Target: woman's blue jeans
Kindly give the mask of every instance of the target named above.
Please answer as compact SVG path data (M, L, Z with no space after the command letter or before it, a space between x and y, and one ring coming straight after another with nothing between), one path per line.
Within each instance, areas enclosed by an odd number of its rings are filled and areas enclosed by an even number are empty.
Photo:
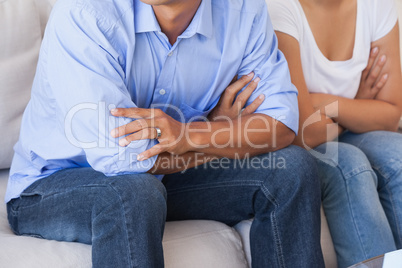
M315 161L305 150L292 146L277 152L258 156L245 161L224 159L217 162L212 162L183 172L165 176L162 183L153 176L146 174L106 177L90 168L79 168L62 170L31 185L20 197L8 203L9 221L15 233L22 235L30 235L54 240L73 241L92 244L93 267L163 267L162 237L166 216L169 221L197 219L215 220L231 225L254 217L250 237L253 267L324 267L320 244L320 190Z
M402 135L397 133L382 131L376 131L362 134L347 132L339 137L339 142L331 142L318 146L312 153L318 157L318 164L321 180L323 205L337 254L338 267L346 267L372 257L401 248L402 242Z

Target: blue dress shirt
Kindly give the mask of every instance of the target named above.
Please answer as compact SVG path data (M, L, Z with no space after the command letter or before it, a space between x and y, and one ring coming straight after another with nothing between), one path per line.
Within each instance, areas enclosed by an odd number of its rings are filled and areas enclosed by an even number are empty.
M59 0L54 7L48 23L41 49L30 101L24 113L19 141L16 145L6 197L6 201L19 196L23 190L35 181L62 169L89 166L109 176L131 173L144 173L154 165L156 157L140 162L135 159L137 155L156 144L155 140L134 141L127 147L118 147L118 140L110 136L110 130L127 123L133 119L112 117L109 110L116 107L160 108L176 119L186 121L198 116L205 116L217 103L222 93L236 74L240 77L253 71L262 80L249 100L248 105L261 94L265 94L265 101L256 112L265 114L279 120L295 132L298 128L297 89L291 84L288 68L283 54L278 51L277 44L264 0L203 0L188 28L180 35L173 47L162 32L151 6L136 0Z

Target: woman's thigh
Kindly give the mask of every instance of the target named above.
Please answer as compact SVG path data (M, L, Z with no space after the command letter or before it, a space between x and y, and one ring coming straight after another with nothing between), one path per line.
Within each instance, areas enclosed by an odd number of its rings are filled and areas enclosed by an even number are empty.
M381 177L385 179L385 181L379 181L379 188L381 188L383 183L387 183L389 179L395 175L395 173L401 173L402 167L402 134L388 131L375 131L359 134L347 132L339 137L339 141L350 144L360 149L367 157L376 173Z

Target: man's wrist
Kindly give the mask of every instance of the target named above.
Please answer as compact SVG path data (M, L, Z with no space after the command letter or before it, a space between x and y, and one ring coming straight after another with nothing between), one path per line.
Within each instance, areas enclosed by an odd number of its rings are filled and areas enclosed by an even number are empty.
M188 145L188 151L192 151L199 152L204 148L209 147L209 139L206 137L209 137L212 130L210 122L192 122L186 124L185 133L185 138Z

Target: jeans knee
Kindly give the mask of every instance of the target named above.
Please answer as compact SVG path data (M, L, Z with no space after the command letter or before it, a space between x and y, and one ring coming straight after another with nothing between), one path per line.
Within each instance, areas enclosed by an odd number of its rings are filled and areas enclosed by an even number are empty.
M387 131L376 131L372 132L367 132L358 136L365 140L359 146L362 150L366 152L368 157L378 173L384 178L389 180L398 176L400 177L401 172L402 168L402 161L401 157L402 153L402 136L400 133L396 133Z
M313 157L304 149L297 146L292 146L285 148L283 154L285 154L286 164L286 168L287 176L292 177L296 176L301 177L310 178L310 182L317 178L317 168L316 163Z
M313 195L317 195L319 192L319 180L316 163L314 158L304 149L297 146L290 146L277 152L276 152L278 157L282 157L284 162L286 163L285 168L280 171L276 171L277 175L281 177L283 181L283 185L289 193L293 191L294 192L304 192Z
M317 162L320 172L321 176L325 179L331 177L336 177L341 180L345 180L352 179L357 175L364 172L370 172L373 176L367 176L368 179L372 179L374 176L374 172L368 159L364 152L358 148L352 145L344 143L338 142L331 142L318 146L316 150L323 154L317 158Z
M158 179L151 175L147 174L142 174L140 175L127 175L119 176L112 180L109 184L110 187L115 193L121 201L123 203L129 206L150 211L156 212L165 213L166 209L166 199L167 197L166 190L162 183Z

